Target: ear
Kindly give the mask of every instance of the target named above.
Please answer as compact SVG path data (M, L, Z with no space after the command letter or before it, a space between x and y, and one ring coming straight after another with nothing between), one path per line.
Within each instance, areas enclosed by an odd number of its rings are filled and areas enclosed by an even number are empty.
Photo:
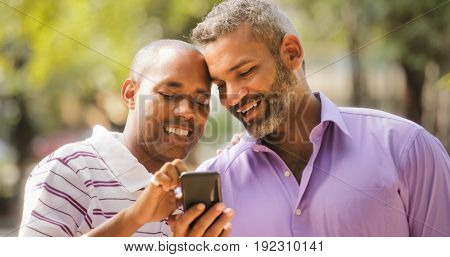
M128 109L132 110L136 108L135 107L136 99L139 87L132 79L129 78L123 83L121 92L122 98L126 105L127 105Z
M298 37L293 34L287 33L283 38L281 43L279 52L280 54L281 60L282 60L288 69L294 70L301 69L304 58L304 54L303 49L299 40Z

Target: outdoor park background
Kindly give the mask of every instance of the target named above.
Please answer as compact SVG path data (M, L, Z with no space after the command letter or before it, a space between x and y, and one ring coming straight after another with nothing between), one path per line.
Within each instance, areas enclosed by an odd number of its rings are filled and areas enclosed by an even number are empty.
M63 144L88 137L94 124L101 124L110 129L119 131L123 128L127 112L120 98L120 85L127 77L132 58L138 49L153 40L164 38L187 39L192 28L218 1L198 0L143 0L121 1L83 0L78 1L30 0L0 0L0 236L13 236L17 234L20 219L24 184L29 173L39 160ZM450 0L429 0L425 1L407 0L325 0L321 1L299 0L274 1L284 9L297 27L306 55L306 75L312 89L322 91L340 106L357 106L381 109L407 118L419 123L440 139L446 149L450 149ZM199 144L187 160L191 168L215 155L215 150L229 141L233 133L242 129L238 121L233 118L215 101L212 106L211 120L215 121L205 133L217 135L213 140Z

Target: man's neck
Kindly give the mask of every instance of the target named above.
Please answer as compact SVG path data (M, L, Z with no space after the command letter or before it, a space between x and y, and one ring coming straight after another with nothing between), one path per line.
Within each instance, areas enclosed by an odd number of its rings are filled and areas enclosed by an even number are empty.
M294 174L298 181L300 181L301 173L308 162L313 150L312 144L310 141L309 136L313 128L319 124L321 120L321 107L320 100L315 97L310 91L299 95L290 108L287 119L280 126L275 132L263 138L263 143L279 155Z

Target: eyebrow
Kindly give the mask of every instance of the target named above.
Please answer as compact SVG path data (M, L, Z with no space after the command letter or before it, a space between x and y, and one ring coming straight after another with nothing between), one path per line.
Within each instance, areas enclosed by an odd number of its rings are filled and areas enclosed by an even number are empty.
M179 88L183 87L183 84L179 82L171 81L167 81L169 82L166 82L161 85L166 86L167 86L171 88Z
M231 72L250 62L253 60L250 59L244 59L240 61L235 65L229 69L229 72Z
M176 89L182 88L183 86L183 84L179 82L173 81L169 81L161 84L161 87L166 87ZM195 92L198 93L206 95L206 96L210 96L210 92L201 88L197 88Z
M194 92L198 93L203 94L207 96L210 96L211 94L209 91L199 88Z

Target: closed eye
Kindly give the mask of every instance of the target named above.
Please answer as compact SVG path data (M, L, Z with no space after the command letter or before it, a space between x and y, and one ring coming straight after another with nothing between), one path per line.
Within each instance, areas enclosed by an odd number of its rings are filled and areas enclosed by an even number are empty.
M238 75L241 77L246 77L250 75L252 73L256 66L254 66L252 67L246 71Z
M159 92L160 95L163 96L164 99L167 100L174 100L176 97L176 95L172 95Z

